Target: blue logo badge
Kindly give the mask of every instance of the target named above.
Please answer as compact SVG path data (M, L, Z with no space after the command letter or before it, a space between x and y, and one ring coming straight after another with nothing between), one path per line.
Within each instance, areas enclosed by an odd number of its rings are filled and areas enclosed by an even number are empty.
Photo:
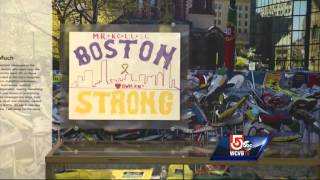
M222 137L219 142L218 145L211 158L211 160L256 160L259 158L269 141L269 137L255 136L232 135L231 135L229 136L231 137Z

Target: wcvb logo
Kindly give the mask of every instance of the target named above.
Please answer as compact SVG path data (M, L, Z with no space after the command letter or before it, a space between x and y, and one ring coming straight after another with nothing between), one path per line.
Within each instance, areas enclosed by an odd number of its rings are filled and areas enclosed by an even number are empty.
M243 135L230 135L230 156L250 156L250 150L251 150L253 146L251 142L247 140L246 142L245 139Z

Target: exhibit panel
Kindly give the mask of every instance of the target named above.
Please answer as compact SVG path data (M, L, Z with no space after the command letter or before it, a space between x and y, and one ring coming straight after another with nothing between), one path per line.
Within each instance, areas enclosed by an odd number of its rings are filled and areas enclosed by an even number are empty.
M50 151L52 144L52 48L52 39L51 35L52 25L52 17L51 0L44 0L39 3L35 3L31 0L20 1L10 0L5 1L0 1L0 158L0 179L41 179L45 178L45 156Z

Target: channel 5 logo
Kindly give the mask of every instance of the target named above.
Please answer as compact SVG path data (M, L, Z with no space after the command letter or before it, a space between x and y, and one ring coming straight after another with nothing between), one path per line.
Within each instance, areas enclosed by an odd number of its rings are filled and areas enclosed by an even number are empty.
M251 142L248 140L245 141L243 135L230 135L230 156L249 156L250 154L250 150L251 150L253 146Z
M219 142L218 145L211 158L211 160L256 160L259 158L269 141L269 137L255 136L232 135L231 135L228 137L222 137Z

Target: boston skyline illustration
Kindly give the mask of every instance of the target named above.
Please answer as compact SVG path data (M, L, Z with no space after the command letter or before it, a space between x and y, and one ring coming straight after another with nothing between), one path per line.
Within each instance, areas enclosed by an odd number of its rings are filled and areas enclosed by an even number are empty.
M179 83L177 83L176 79L172 78L172 71L171 64L167 70L163 69L163 72L160 71L154 74L149 74L143 73L137 74L129 73L127 64L122 65L123 70L119 77L110 77L110 71L108 65L108 60L104 60L100 62L100 72L96 72L91 69L87 69L82 72L82 75L77 75L76 80L72 82L70 88L83 88L106 89L115 89L115 85L126 85L132 83L139 86L143 85L142 89L157 90L180 90ZM133 87L132 85L132 89L138 89ZM98 76L98 79L93 78ZM127 65L125 67L123 65Z

